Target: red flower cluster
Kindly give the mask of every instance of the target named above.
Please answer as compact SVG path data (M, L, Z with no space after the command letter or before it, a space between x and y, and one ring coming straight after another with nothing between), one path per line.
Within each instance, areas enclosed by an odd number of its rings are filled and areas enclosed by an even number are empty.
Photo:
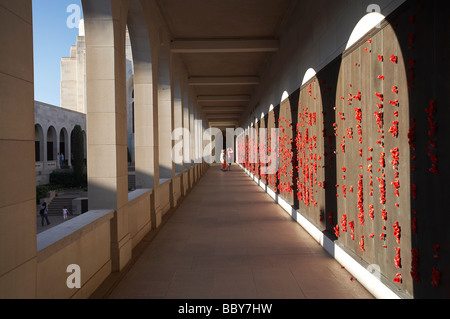
M390 58L390 61L394 63L397 63L398 61L398 57L393 54L392 54Z
M387 211L384 209L382 209L381 212L381 216L384 221L388 220L387 219Z
M355 228L354 221L350 221L348 224L351 230L351 239L354 240L355 238L354 234Z
M428 114L428 119L430 127L428 134L430 137L434 136L437 132L437 123L434 119L434 115L435 115L437 111L436 108L436 101L432 100L429 104L431 106L424 111ZM431 168L428 170L432 173L437 175L439 173L438 168L438 156L432 153L430 148L427 148L426 151L431 160L432 164ZM434 149L436 149L436 143L432 140L430 140L430 147Z
M399 223L397 220L393 226L394 230L394 235L397 240L397 243L400 244L401 233L401 229L399 225Z
M394 94L398 94L399 90L398 92L398 87L397 86L393 86L392 91Z
M377 177L377 178L379 182L380 196L380 203L384 205L386 202L386 186L383 174L382 173L382 178Z
M337 236L338 238L340 234L339 233L339 225L336 225L334 228L336 238Z
M411 119L411 125L409 130L408 135L409 144L412 150L416 150L415 145L415 130L416 126L415 121L414 119Z
M421 283L418 270L419 266L419 251L417 248L413 248L411 252L412 259L411 264L411 270L410 272L412 277L417 284Z
M399 132L399 127L398 129L399 121L393 121L393 126L389 129L389 133L391 133L393 137L397 137Z
M396 251L396 255L394 259L394 263L396 268L402 268L401 263L400 248L394 247Z
M362 235L359 243L360 247L360 250L364 252L365 251L364 244L364 235Z
M395 189L395 195L396 197L400 197L399 191L400 185L400 181L398 180L394 181L393 182L392 180L391 185L393 185Z
M341 224L342 230L343 232L347 232L347 216L344 214L342 217Z
M381 152L380 155L379 163L381 168L384 168L385 166L385 153L383 152Z
M358 188L358 201L357 205L359 212L358 217L361 225L364 225L364 214L363 195L363 175L359 175Z
M361 124L362 118L362 112L361 108L355 108L356 117L355 115L355 117L359 124L360 122Z
M374 220L374 206L371 204L369 204L369 215L372 220Z
M393 169L396 170L398 170L399 160L400 155L399 154L399 148L396 147L390 151L391 153L392 160L391 161L392 166L393 164Z
M383 120L384 116L383 111L379 111L381 112L374 112L374 114L377 120L377 124L379 128L380 130L383 124Z
M432 269L432 286L435 287L439 286L441 277L441 273L434 267Z
M413 217L412 222L412 231L415 235L417 232L417 217Z

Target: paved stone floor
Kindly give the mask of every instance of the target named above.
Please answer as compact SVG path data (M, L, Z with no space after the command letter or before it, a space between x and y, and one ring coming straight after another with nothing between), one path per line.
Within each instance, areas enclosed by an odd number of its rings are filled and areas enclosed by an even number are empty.
M228 172L222 172L219 167L213 165L141 253L140 257L134 263L107 297L111 299L289 299L373 299L372 295L333 259L288 215L243 172L237 166Z

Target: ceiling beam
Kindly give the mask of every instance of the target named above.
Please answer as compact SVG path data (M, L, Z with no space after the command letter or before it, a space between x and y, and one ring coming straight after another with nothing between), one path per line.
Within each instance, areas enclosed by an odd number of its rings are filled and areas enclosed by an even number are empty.
M244 107L217 107L209 106L207 107L202 107L202 110L206 113L237 113L242 112L244 111Z
M219 86L240 85L259 85L260 81L259 77L191 77L189 80L189 85L194 86Z
M276 40L257 40L251 39L229 40L174 40L171 45L171 52L174 53L235 53L276 52L279 48L279 42Z
M209 123L222 124L222 125L227 124L237 124L238 122L238 120L231 118L229 119L209 119L208 121Z
M209 125L212 127L223 128L232 127L234 128L239 126L238 122L233 122L229 121L231 122L209 122Z
M249 102L250 100L250 96L244 95L238 95L234 96L198 96L197 101L200 102L206 103L213 102Z
M237 120L241 118L241 115L239 114L223 114L207 113L206 116L209 119L230 119L232 118Z

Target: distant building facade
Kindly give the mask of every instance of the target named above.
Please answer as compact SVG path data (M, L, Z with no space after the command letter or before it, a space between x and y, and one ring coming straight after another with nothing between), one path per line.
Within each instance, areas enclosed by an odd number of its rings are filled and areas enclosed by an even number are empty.
M61 74L60 99L61 107L35 101L35 127L36 185L48 184L50 174L56 169L72 167L71 134L76 124L82 128L86 155L86 116L87 112L86 95L86 52L84 26L83 20L81 20L75 46L70 47L70 57L62 57L61 62ZM132 55L130 39L127 31L126 36L127 98L127 139L132 163L134 160L134 99L133 70Z
M79 35L77 36L76 45L72 46L70 50L70 57L61 58L61 87L60 91L61 101L61 107L67 109L86 114L87 113L86 94L86 49L85 42L84 21L82 19L79 26ZM134 72L132 58L131 44L129 35L127 30L125 47L126 53L126 72L127 94L127 134L128 146L133 162L134 160L134 85L133 76Z
M83 132L84 152L86 157L86 114L35 101L35 146L36 184L41 185L48 184L50 174L56 169L72 167L72 155L71 138L72 132L76 125L80 126Z

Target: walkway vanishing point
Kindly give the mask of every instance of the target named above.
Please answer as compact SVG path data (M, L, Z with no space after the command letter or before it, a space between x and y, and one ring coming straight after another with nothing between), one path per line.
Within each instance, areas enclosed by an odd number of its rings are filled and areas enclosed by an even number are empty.
M106 288L100 288L93 297L119 299L373 299L372 295L334 259L298 224L239 168L235 166L232 171L222 172L219 166L212 166L178 208L166 220L163 226L145 245L126 273L115 279L115 283Z

